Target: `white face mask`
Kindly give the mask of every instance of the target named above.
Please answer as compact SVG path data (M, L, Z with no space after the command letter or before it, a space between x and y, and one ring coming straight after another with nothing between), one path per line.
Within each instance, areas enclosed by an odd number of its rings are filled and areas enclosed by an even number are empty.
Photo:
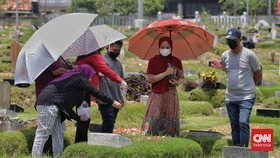
M160 49L160 54L165 57L169 55L171 53L171 49L167 49L163 48L165 49Z

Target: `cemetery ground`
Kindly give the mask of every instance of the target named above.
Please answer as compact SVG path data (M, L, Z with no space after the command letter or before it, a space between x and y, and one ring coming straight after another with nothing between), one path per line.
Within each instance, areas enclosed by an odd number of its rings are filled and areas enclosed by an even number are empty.
M120 148L97 146L91 146L84 143L74 144L75 132L75 121L67 121L67 129L65 135L65 146L64 157L167 157L223 157L222 146L231 145L231 139L229 119L223 111L225 106L223 102L225 89L204 89L200 87L202 82L198 74L204 72L211 70L215 70L217 74L217 81L224 84L226 83L226 77L224 72L217 68L208 66L208 61L215 59L220 60L220 56L223 51L227 49L224 40L220 40L217 46L211 51L203 55L196 60L191 60L183 61L183 67L188 71L195 72L191 75L186 72L185 80L192 80L197 82L200 86L191 91L186 91L183 84L178 89L180 102L181 138L160 137L142 136L140 129L145 110L145 103L141 103L132 101L128 101L123 109L119 112L114 132L132 139L132 145ZM267 108L280 109L280 99L275 96L275 91L279 91L280 87L279 67L280 47L280 40L273 40L264 34L269 34L264 30L262 33L262 38L254 51L258 56L263 66L263 79L266 84L262 86L257 86L257 100L251 115L251 128L274 128L274 151L268 153L270 157L279 157L280 153L280 122L279 118L265 117L257 116L256 111L257 108ZM34 108L35 99L34 92L34 83L29 88L19 88L11 85L11 103L15 103L24 108L24 112L16 114L25 122L24 128L19 131L12 131L0 132L0 154L3 157L30 157L31 150L35 132L37 114ZM12 41L7 38L8 34L14 29L10 26L0 32L2 34L0 38L0 80L14 77L10 71L10 67L9 63L2 63L2 60L9 60L9 56L5 53L10 51L7 47ZM125 64L125 72L133 72L146 71L147 62L140 59L129 52L125 51L125 58L120 59ZM219 132L225 136L220 137L199 137L189 136L190 130L201 130L213 132ZM97 124L102 122L97 106L92 105L93 110L91 122ZM21 30L25 33L21 40L22 44L27 39L26 34L30 35L32 31L21 25ZM273 61L271 52L275 52ZM220 35L226 31L219 30ZM127 50L127 43L124 48Z

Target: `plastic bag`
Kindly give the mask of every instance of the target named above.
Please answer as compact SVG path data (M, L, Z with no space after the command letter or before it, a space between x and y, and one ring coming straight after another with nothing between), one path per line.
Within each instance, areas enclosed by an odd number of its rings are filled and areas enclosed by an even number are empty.
M81 105L77 110L78 117L79 116L87 115L86 116L89 120L91 118L92 110L90 106L89 106L87 102L83 101Z

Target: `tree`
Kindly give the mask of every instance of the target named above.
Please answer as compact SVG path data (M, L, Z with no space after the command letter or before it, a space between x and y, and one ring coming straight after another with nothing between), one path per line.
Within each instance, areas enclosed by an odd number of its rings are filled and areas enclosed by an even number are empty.
M158 11L162 11L164 9L163 0L144 0L144 15L150 17L156 17L158 12Z
M221 5L222 12L223 11L227 11L225 12L229 15L240 15L245 11L247 10L247 0L219 0L219 2ZM249 15L255 15L253 16L260 15L267 15L268 7L268 1L266 0L249 0ZM271 0L272 6L272 15L277 9L277 4L278 0Z
M96 3L97 13L101 15L105 15L117 13L121 15L127 15L132 13L137 13L138 3L138 1L136 0L105 0L107 1L101 0L96 0ZM144 0L144 14L145 16L154 17L156 16L158 11L162 11L164 6L162 0Z
M96 4L95 6L96 0L72 0L71 6L70 6L68 10L70 11L68 12L87 12L96 13Z

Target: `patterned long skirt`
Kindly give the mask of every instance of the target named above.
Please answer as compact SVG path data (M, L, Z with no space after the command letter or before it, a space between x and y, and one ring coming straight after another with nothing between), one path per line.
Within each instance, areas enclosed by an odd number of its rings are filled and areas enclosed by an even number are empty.
M157 94L152 92L149 97L147 103L146 110L144 118L142 125L142 129L149 134L154 135L167 135L175 137L180 135L179 113L180 109L179 104L179 100L177 92L175 87L171 87L167 92L161 94Z

